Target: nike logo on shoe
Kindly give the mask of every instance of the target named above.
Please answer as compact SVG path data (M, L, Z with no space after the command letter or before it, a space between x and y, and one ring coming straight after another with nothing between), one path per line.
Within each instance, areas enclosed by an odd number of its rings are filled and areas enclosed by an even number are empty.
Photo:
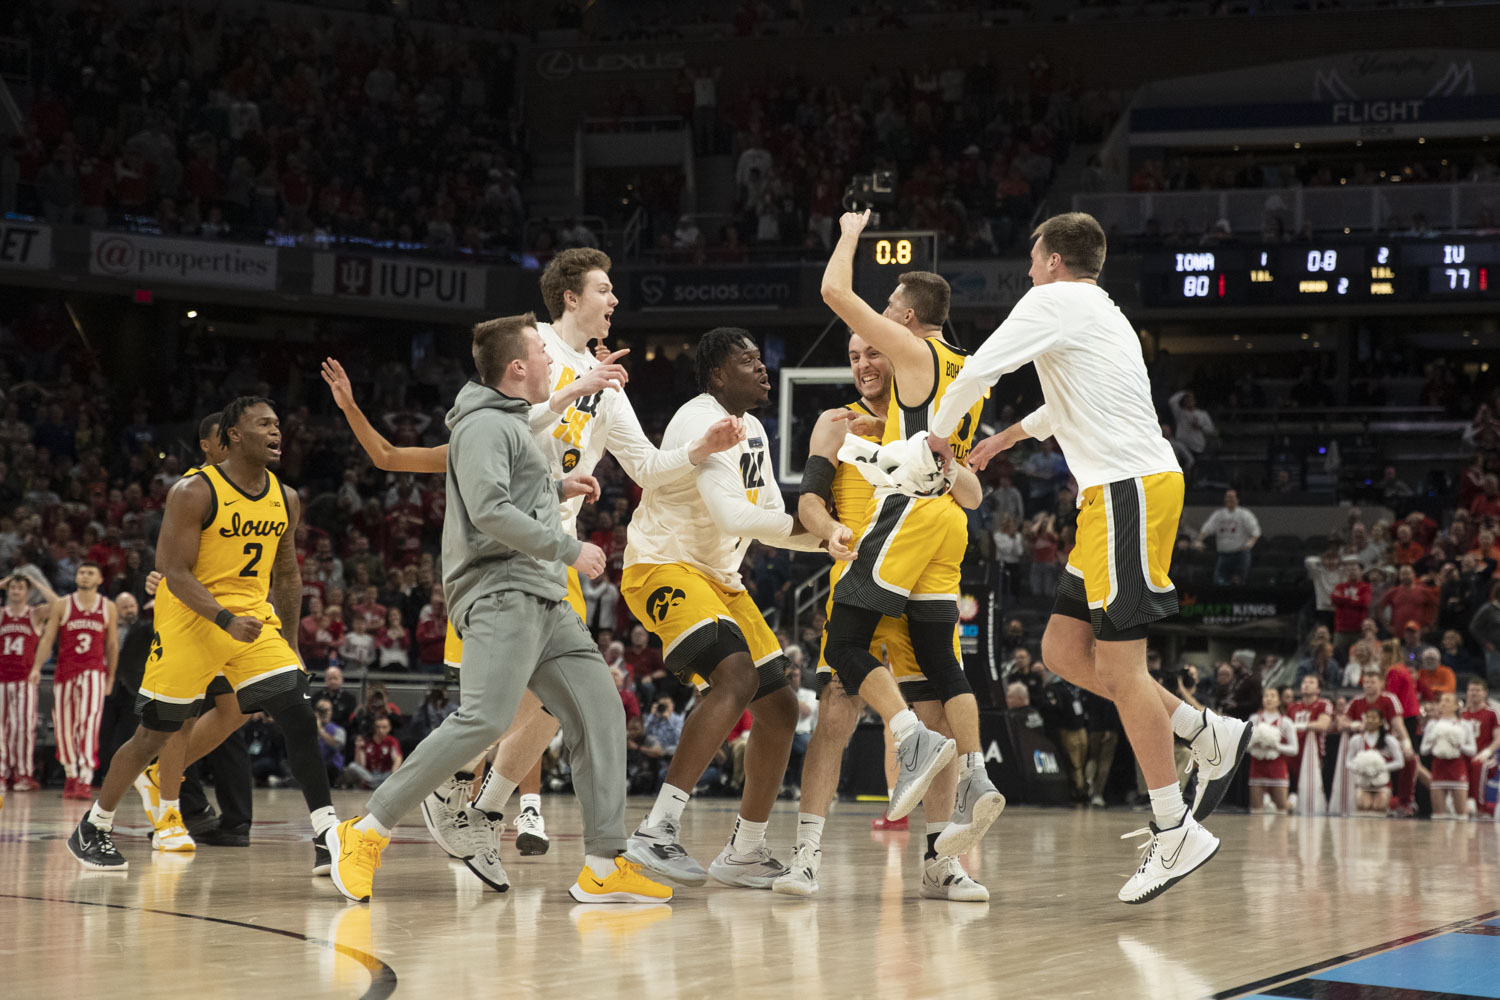
M1205 756L1210 767L1218 767L1223 761L1223 754L1217 740L1217 733L1210 728L1210 734L1213 740L1213 752Z
M1170 871L1174 866L1179 857L1186 840L1186 836L1183 836L1179 841L1176 847L1170 855L1163 854L1161 862L1163 868Z

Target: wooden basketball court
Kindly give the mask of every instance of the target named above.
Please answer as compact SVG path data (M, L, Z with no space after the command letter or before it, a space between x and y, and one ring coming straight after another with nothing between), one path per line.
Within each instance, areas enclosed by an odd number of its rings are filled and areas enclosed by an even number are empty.
M553 850L538 860L505 853L512 891L496 894L433 845L415 814L396 831L370 905L346 904L326 878L313 878L306 814L296 791L258 791L252 848L202 848L194 857L154 854L133 797L121 809L116 841L131 863L127 874L86 873L61 843L88 804L62 801L54 791L7 795L0 817L0 911L5 912L5 983L14 997L53 997L185 990L215 998L544 996L559 997L989 997L1500 996L1500 831L1494 823L1219 815L1209 821L1224 847L1209 866L1152 903L1131 908L1113 898L1138 856L1121 834L1146 823L1144 813L1013 808L1002 817L967 866L992 892L988 904L923 900L917 895L921 835L871 832L877 805L841 804L827 823L820 894L809 901L717 885L681 890L670 907L579 906L566 893L581 864L578 812L571 796L544 800ZM726 839L734 814L731 800L704 800L687 809L684 843L706 865ZM796 806L783 804L769 831L778 855L789 858ZM1372 977L1448 975L1433 985L1350 983L1368 966ZM357 813L364 795L335 793L341 817ZM632 801L628 821L637 822L650 802Z

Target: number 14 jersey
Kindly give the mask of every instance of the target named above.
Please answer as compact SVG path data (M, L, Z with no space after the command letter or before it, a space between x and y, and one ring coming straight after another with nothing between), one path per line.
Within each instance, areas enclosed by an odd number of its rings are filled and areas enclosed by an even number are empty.
M271 569L280 539L288 528L288 518L282 486L275 474L267 470L264 488L256 494L247 493L229 480L217 466L206 466L194 472L208 483L212 494L210 513L201 530L198 553L191 573L225 608L237 615L254 615L279 630L281 624L268 600ZM195 615L163 583L157 592L158 617L184 612Z

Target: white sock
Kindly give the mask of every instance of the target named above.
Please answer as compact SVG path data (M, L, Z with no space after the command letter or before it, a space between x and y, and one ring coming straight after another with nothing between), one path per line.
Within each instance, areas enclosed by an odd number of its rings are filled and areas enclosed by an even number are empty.
M888 800L893 798L894 792L894 787L888 787Z
M664 821L679 825L684 808L690 798L690 793L668 783L664 783L644 825L652 829L658 828Z
M768 821L758 822L747 821L741 816L737 816L735 827L730 843L734 853L740 855L750 854L764 844Z
M390 838L391 830L371 815L367 815L355 822L353 829L357 832L362 833L373 831L383 838Z
M889 722L890 727L898 745L920 728L922 724L911 709L906 708L894 715Z
M1187 811L1179 785L1175 782L1167 786L1148 790L1157 827L1163 830L1178 826Z
M601 881L616 869L615 858L589 854L586 858L586 864Z
M1183 702L1174 710L1171 720L1174 734L1187 740L1191 740L1206 727L1204 712L1191 708L1187 703Z
M820 842L826 819L821 816L801 811L798 815L797 840L797 846L807 845L814 850L820 850Z
M541 798L539 794L528 793L521 796L520 801L520 808L522 812L529 808L539 815L541 810Z
M309 816L312 828L316 837L320 838L330 827L337 825L338 821L335 811L331 805L310 811Z
M88 821L98 829L107 830L112 830L115 810L104 810L100 804L96 801L91 808L88 815Z
M506 778L496 769L492 768L487 774L473 803L474 807L488 814L501 814L517 786L517 783Z
M160 805L160 811L159 815L164 815L170 810L177 810L180 816L181 811L179 799L171 799L173 800L162 799Z
M959 777L964 778L975 772L982 772L986 769L982 753L976 751L960 755L959 770Z

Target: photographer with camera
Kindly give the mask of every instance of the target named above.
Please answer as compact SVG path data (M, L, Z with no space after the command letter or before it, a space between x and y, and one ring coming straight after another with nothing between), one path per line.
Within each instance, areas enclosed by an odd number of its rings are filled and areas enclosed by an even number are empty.
M675 753L681 738L684 717L675 711L675 704L671 696L663 695L653 702L648 716L644 719L644 735L659 744L662 760L670 760Z

